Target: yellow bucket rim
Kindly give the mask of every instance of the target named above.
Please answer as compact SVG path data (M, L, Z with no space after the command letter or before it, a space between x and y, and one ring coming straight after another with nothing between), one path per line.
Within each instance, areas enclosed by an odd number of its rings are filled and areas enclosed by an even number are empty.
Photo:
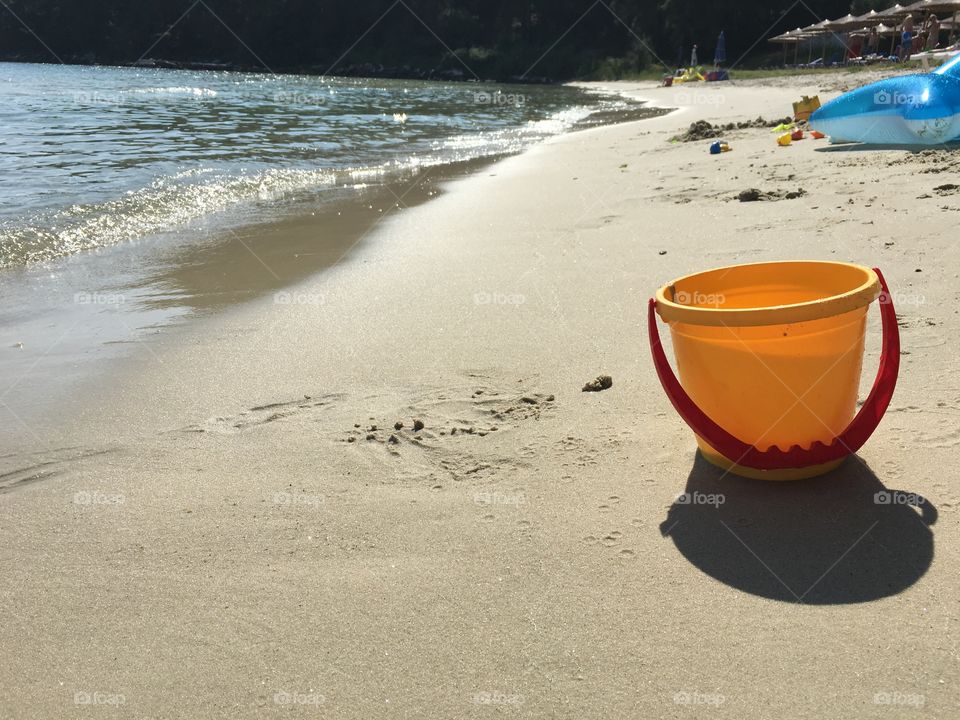
M832 261L770 261L759 263L746 263L721 267L686 275L663 286L656 293L656 310L663 321L705 326L750 327L797 323L836 316L867 306L880 295L881 289L879 278L872 269L857 264ZM701 276L752 266L806 266L813 270L818 266L843 266L857 270L862 274L862 282L856 287L843 293L801 303L751 308L708 308L681 304L673 301L676 285Z

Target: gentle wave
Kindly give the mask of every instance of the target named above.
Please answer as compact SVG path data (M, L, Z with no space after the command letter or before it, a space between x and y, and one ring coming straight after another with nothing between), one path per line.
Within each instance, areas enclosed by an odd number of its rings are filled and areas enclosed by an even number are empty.
M138 88L122 91L122 92L134 94L163 94L186 95L197 97L217 97L219 93L213 89L198 87L186 87L179 86L175 87L160 87Z
M29 76L14 86L16 97L27 97L40 115L17 115L14 121L28 124L0 130L0 145L13 138L18 149L27 137L38 138L31 152L17 149L0 152L0 162L10 178L22 170L24 183L7 183L12 201L0 215L0 268L47 261L169 231L202 218L248 207L269 215L279 199L335 187L382 182L432 166L516 153L544 138L570 131L593 113L608 111L623 100L564 88L519 88L516 93L480 92L470 87L396 82L368 87L340 78L318 87L311 78L262 77L237 74L142 73L119 69L83 75L83 92L68 68L24 70ZM37 83L31 72L59 81L60 107L32 89ZM144 97L136 105L102 100L134 95ZM150 95L183 100L151 105ZM149 82L159 76L187 80L179 83ZM324 103L306 101L323 96Z
M0 229L0 268L45 261L78 252L92 250L175 228L202 217L226 210L243 202L276 200L301 191L371 180L382 181L384 177L444 163L445 158L462 161L515 152L532 141L549 135L562 133L590 114L590 108L571 108L539 121L531 121L522 128L457 136L438 144L438 150L449 152L392 163L387 166L333 170L270 169L248 176L223 176L202 168L187 169L157 180L151 187L130 192L122 199L91 205L75 205L55 214L36 218L27 226Z
M218 176L198 183L182 183L177 180L207 174L200 171L186 171L175 176L159 180L151 187L131 192L122 199L91 205L76 205L47 217L35 218L35 225L0 230L0 268L51 260L68 254L105 247L136 238L176 228L201 217L219 212L245 201L265 201L277 199L295 191L335 183L336 174L328 170L293 170L271 169L250 176L234 177Z

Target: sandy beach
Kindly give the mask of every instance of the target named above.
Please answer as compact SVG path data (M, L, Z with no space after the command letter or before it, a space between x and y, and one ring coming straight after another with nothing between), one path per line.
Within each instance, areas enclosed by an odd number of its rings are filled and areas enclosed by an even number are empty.
M8 416L0 461L0 560L5 621L0 626L1 717L247 718L281 716L347 718L803 718L957 717L960 712L960 599L957 583L960 495L953 466L960 440L958 362L960 250L953 235L960 204L956 151L836 146L808 138L781 149L767 127L727 132L732 152L710 156L707 141L669 142L696 120L722 123L785 117L802 94L828 96L869 79L863 74L657 88L647 82L603 85L676 111L658 118L566 134L444 185L440 196L386 218L341 262L292 286L205 317L142 347L110 371L111 382L79 387L70 413L53 407L18 425ZM697 457L693 435L671 409L653 371L644 325L647 298L671 278L711 267L778 258L840 260L881 267L895 294L903 346L900 383L886 419L858 456L821 479L773 485L726 476ZM873 382L881 325L874 307L870 318L861 397ZM924 507L873 502L883 489L921 495ZM722 505L676 505L682 492L722 493ZM613 377L611 389L587 394L580 387L602 373ZM741 203L739 193L754 187L769 199Z

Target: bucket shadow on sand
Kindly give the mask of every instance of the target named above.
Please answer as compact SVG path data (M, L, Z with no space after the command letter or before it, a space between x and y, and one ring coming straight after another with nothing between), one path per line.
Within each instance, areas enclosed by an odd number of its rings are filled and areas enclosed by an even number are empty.
M683 502L674 502L661 526L661 534L672 539L680 553L695 566L717 580L745 592L772 599L810 604L840 604L865 602L897 594L915 583L929 569L934 553L932 526L937 520L937 510L929 501L899 489L887 488L861 460L852 457L835 470L819 478L788 482L769 482L745 479L725 472L708 463L698 452L689 476Z

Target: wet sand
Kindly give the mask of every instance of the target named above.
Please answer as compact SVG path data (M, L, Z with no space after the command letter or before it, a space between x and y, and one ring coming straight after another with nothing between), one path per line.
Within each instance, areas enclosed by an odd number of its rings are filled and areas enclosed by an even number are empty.
M806 140L781 149L765 127L730 131L731 152L711 157L704 142L669 142L695 120L726 122L787 115L790 101L821 89L804 81L660 89L641 84L618 87L679 111L663 117L563 136L451 184L437 200L385 219L346 263L285 289L298 302L276 303L270 293L184 327L180 341L139 350L139 367L121 367L77 420L48 427L0 456L0 545L6 618L1 628L0 701L11 718L49 718L77 712L122 717L277 717L295 713L342 717L650 717L793 718L956 717L960 604L956 590L959 493L953 475L960 407L955 346L960 255L952 229L960 195L935 188L949 182L952 153L842 147ZM796 257L845 260L881 266L898 299L903 347L902 377L888 416L858 457L819 480L772 485L723 476L696 457L694 439L669 406L652 371L643 324L646 299L669 279L710 266ZM871 317L863 385L869 386L879 347L879 318ZM875 503L875 493L896 490L924 497L921 506ZM716 505L675 504L682 492L724 495ZM602 373L613 385L597 393L580 389ZM741 203L739 193L752 187L771 199Z
M0 408L16 426L0 440L0 447L19 444L61 424L65 415L77 415L97 401L113 373L139 367L138 355L153 357L167 345L178 346L184 325L268 295L279 304L290 298L283 292L318 273L351 260L350 253L365 244L386 217L407 211L440 194L445 182L478 172L501 158L491 158L432 167L382 183L326 189L316 196L295 198L286 217L257 224L192 223L176 231L58 260L48 264L5 270L0 296L0 357L10 380Z

